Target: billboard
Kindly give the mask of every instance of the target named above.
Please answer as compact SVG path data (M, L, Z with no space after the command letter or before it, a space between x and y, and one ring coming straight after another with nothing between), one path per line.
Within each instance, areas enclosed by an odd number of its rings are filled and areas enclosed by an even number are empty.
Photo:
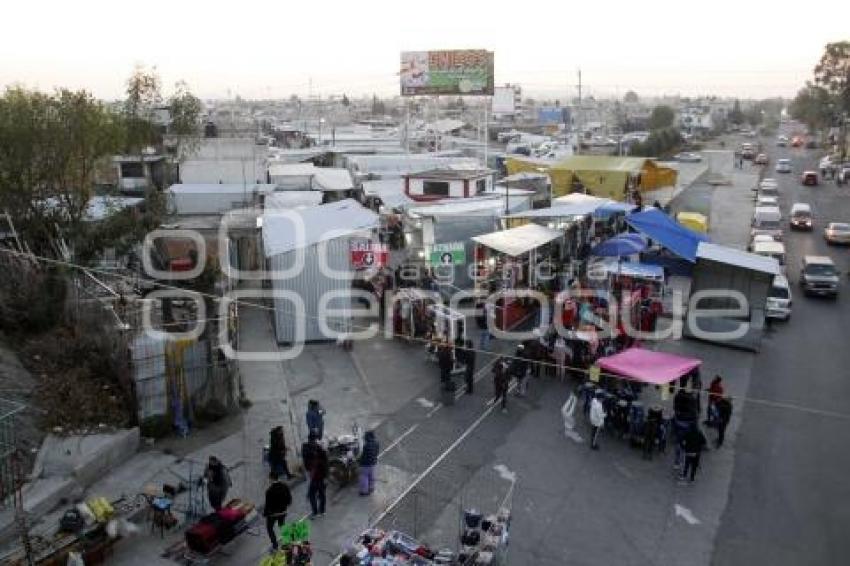
M569 108L561 107L542 107L538 109L538 123L543 124L561 124L570 122L570 115Z
M435 244L431 247L430 254L430 262L432 266L447 265L460 265L464 264L466 260L465 255L465 247L463 242L453 242L451 243Z
M515 113L515 101L516 93L514 87L496 87L494 90L494 94L492 100L492 114L511 114Z
M443 51L426 51L402 52L400 71L401 95L406 96L431 95L494 95L494 54L485 50L445 50Z
M389 257L388 245L379 243L366 241L350 241L350 253L351 265L356 269L361 269L373 267L382 267L387 265Z

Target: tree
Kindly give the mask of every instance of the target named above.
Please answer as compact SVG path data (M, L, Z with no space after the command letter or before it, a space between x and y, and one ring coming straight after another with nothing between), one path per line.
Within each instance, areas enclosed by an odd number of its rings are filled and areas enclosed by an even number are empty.
M373 116L381 116L386 114L385 104L376 96L378 95L373 95L371 112Z
M347 107L351 106L350 105L350 101L346 94L343 94L341 102L342 106Z
M830 106L830 98L828 92L822 87L810 83L799 91L789 107L789 112L793 118L806 124L810 131L815 131L831 124L832 118L832 114Z
M160 144L161 138L154 124L154 109L162 103L161 82L155 68L147 69L137 65L127 82L126 97L123 106L123 112L126 125L126 134L125 153L132 155L140 155L146 147Z
M73 241L85 238L86 227L83 221L96 179L104 169L110 167L111 156L122 148L125 137L124 122L86 91L57 90L53 95L16 87L6 90L0 100L0 209L7 210L12 216L18 229L35 251L49 252L58 227L63 236Z
M675 112L671 107L664 105L660 105L653 108L653 109L649 119L649 126L650 130L660 130L672 126L675 119Z
M639 97L637 93L632 90L628 90L624 96L624 102L634 104L639 102Z
M733 104L733 108L728 115L729 122L735 125L741 125L744 121L745 117L741 109L740 101L736 99Z
M169 108L171 116L171 132L177 140L177 158L181 161L197 150L200 144L200 117L202 110L201 101L188 89L188 85L183 81L179 81L175 86L175 91L169 99Z
M824 53L814 70L814 84L824 90L835 105L835 109L839 112L850 112L850 41L843 41L826 44Z

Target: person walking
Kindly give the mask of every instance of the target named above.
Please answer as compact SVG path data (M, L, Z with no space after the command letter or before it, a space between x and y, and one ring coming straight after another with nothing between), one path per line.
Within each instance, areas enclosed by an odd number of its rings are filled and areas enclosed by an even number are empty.
M306 414L306 422L308 431L308 435L315 435L317 440L321 440L323 438L324 426L324 416L325 412L317 400L312 399L308 401L308 406Z
M309 479L307 497L312 510L311 518L324 515L326 506L326 480L328 472L328 454L319 442L317 436L311 433L307 442L302 447L302 453L303 463Z
M716 402L724 397L724 387L722 381L722 377L719 375L715 375L709 386L708 393L709 393L708 400L707 417L706 424L712 426L716 424L717 414Z
M454 365L454 361L452 353L452 349L448 342L442 342L437 348L438 365L440 370L440 380L443 387L446 388L451 380L451 375Z
M270 432L269 453L270 477L285 475L287 480L295 477L289 470L286 455L286 448L284 430L282 426L276 426Z
M476 353L474 349L472 340L466 339L464 344L465 348L463 349L464 355L465 371L464 373L466 389L467 394L471 395L473 393L474 385L474 379L476 364Z
M216 512L221 509L225 498L232 483L229 473L225 465L215 456L210 455L208 462L200 481L206 481L208 498L211 506Z
M510 376L517 380L517 387L515 393L518 396L525 396L527 392L527 377L529 362L524 344L518 344L514 357L511 361L510 368Z
M553 348L553 356L556 366L556 377L562 380L566 377L566 368L567 346L565 339L559 335L556 339Z
M727 396L720 399L715 403L716 417L715 425L716 424L718 434L715 447L720 448L724 441L726 429L731 419L733 407L731 398Z
M500 358L493 366L493 372L495 396L494 403L501 401L501 411L506 414L507 411L507 396L509 385L509 375L507 369L507 365L504 360Z
M681 481L689 480L690 482L694 482L696 472L700 462L701 454L707 443L705 436L697 425L693 424L685 434L681 442L684 455L684 464L680 478Z
M495 328L496 320L496 307L494 303L490 301L486 301L483 306L484 314L485 326L480 335L480 349L484 350L489 349L492 338L491 330Z
M292 498L291 493L288 487L281 479L281 475L273 471L271 476L272 482L267 489L265 495L265 503L263 514L266 519L267 532L271 542L272 552L278 551L278 540L275 526L282 527L285 523L287 511L292 502Z
M359 495L364 496L371 494L374 490L375 478L374 480L375 469L380 451L380 447L374 431L365 431L363 446L358 462L359 466Z
M605 423L606 413L601 401L602 393L598 392L591 401L589 417L592 428L591 444L590 445L591 449L595 450L599 450L598 441L598 437Z

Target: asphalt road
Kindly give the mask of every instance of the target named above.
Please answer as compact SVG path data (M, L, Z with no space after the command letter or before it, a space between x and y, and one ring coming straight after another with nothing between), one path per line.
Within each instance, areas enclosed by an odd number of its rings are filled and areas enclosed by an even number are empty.
M731 491L716 540L714 565L760 564L787 565L836 565L850 562L850 397L850 277L850 249L828 246L821 235L826 221L850 221L850 188L829 182L815 188L802 186L799 180L802 169L815 169L822 151L775 147L766 139L771 161L767 176L779 179L781 208L786 217L793 202L809 202L813 207L816 227L812 233L786 232L788 272L793 294L793 316L788 323L777 323L767 336L756 359L748 393L748 401L739 433ZM805 254L830 255L843 275L838 301L803 297L798 288L800 261ZM773 167L778 156L793 159L793 174L775 174Z

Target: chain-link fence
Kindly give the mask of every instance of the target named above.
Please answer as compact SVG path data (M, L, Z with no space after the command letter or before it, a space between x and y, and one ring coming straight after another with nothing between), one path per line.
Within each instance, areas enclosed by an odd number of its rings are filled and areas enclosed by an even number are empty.
M13 499L13 495L21 479L18 472L18 468L15 458L17 457L16 420L17 415L23 411L25 407L20 404L0 398L0 509L10 505Z

